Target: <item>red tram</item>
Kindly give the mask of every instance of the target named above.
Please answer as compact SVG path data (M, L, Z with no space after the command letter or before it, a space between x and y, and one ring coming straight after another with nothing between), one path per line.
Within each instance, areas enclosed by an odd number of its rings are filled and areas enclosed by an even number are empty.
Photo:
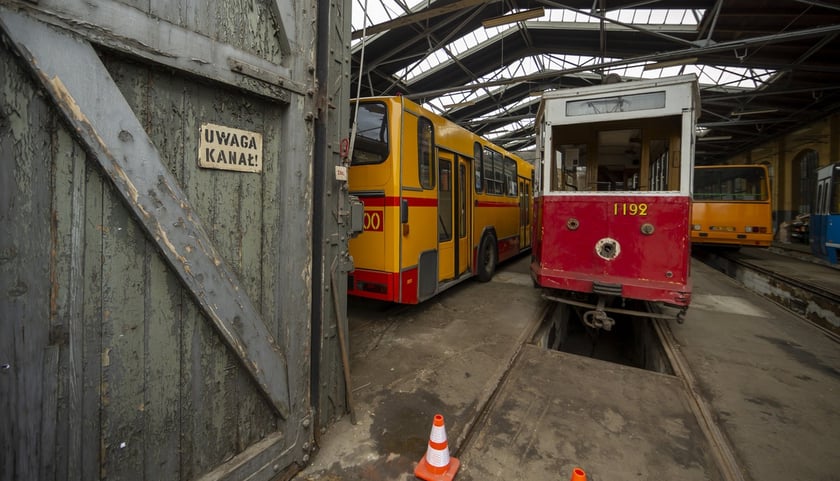
M691 298L690 267L690 225L695 126L700 110L696 76L690 75L654 80L644 80L553 91L544 94L536 117L539 164L536 169L534 240L530 273L535 283L547 290L543 297L589 309L582 318L589 327L610 329L615 321L606 313L615 312L655 317L670 317L682 321ZM628 305L628 301L653 302L680 308L677 315L656 315Z

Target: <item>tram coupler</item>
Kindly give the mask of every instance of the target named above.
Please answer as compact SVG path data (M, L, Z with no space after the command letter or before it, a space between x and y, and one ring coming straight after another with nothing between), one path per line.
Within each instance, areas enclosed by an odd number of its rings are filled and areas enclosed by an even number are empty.
M603 329L609 332L615 324L615 320L607 315L604 309L605 304L605 300L603 296L599 296L597 305L595 309L587 311L583 314L583 320L584 324L593 329Z

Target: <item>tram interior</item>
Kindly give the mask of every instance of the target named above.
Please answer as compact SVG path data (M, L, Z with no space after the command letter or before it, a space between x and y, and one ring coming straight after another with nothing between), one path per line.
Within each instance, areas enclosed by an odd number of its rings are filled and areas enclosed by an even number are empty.
M552 191L658 191L679 190L679 136L660 125L640 128L630 128L612 122L603 124L591 124L568 126L556 129L552 186Z

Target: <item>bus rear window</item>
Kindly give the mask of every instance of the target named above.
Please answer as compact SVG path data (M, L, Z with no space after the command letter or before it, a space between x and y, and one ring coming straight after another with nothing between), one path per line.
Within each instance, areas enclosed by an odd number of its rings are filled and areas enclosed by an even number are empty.
M378 102L358 103L358 115L351 111L351 130L354 116L357 122L357 127L351 165L377 164L382 162L388 157L389 149L389 144L387 108L384 103Z

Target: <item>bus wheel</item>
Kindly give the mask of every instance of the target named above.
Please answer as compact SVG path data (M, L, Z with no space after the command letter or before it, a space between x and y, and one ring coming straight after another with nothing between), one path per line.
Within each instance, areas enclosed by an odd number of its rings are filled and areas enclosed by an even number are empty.
M496 263L496 252L494 244L494 239L492 235L487 235L483 237L478 254L478 270L477 277L482 282L490 281L495 271Z

